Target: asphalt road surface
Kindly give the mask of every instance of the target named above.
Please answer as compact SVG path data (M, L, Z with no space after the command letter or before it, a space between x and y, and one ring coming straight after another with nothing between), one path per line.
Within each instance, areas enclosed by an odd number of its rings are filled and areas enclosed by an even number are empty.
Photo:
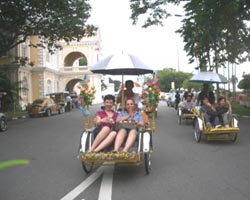
M82 116L79 110L50 117L20 119L9 122L9 129L5 132L0 134L0 161L4 161L16 159L26 159L30 161L30 165L14 166L0 170L0 200L69 200L73 199L80 200L177 200L250 200L250 119L240 118L240 133L236 142L210 142L202 141L198 144L194 139L192 127L189 122L178 126L176 111L172 108L168 108L165 102L160 102L157 121L157 129L153 136L154 150L152 158L152 170L149 175L145 175L144 166L119 166L113 165L101 166L94 172L89 175L85 174L77 157L82 125ZM99 109L100 105L91 106L92 113Z

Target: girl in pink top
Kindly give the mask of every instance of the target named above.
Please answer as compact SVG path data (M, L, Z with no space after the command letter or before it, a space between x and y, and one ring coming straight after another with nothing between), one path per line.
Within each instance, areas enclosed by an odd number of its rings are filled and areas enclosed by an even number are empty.
M104 108L96 113L96 120L97 126L100 126L101 128L100 132L99 132L94 141L91 147L90 151L94 152L98 152L102 150L112 143L114 140L116 136L116 131L114 131L115 124L118 113L113 111L112 109L114 105L115 99L113 95L106 95L104 98Z

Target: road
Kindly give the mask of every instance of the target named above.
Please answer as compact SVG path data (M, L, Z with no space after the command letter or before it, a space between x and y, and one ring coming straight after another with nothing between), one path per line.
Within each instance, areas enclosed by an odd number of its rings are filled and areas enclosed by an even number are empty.
M50 117L19 119L10 122L8 131L0 134L0 161L16 159L29 159L30 165L16 166L0 170L0 200L49 200L74 199L67 196L72 193L76 195L76 200L146 200L233 200L250 200L250 142L249 119L240 118L241 131L236 142L206 142L196 143L194 139L191 124L178 125L175 109L167 107L164 101L159 106L156 131L153 138L154 146L154 151L152 159L152 170L150 174L145 176L144 166L114 166L100 167L97 172L87 176L82 169L77 154L82 124L82 119L80 111L76 111ZM101 105L91 107L93 114Z

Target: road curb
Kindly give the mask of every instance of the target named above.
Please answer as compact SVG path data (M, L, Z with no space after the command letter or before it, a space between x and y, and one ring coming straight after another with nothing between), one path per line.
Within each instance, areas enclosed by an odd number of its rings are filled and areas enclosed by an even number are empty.
M24 116L15 117L9 118L8 117L8 121L13 120L24 119L28 117L24 115Z
M244 118L250 118L250 116L240 115L236 115L237 117Z

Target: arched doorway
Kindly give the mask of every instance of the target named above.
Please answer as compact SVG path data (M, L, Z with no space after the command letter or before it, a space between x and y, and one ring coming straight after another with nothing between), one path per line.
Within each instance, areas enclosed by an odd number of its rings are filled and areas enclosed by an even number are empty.
M88 65L88 61L86 56L83 53L79 52L72 52L70 53L65 57L64 62L64 66L66 67L81 66L86 66Z
M68 90L70 94L71 94L75 93L74 88L76 84L82 81L81 79L73 79L71 80L66 84L65 89L67 92Z

